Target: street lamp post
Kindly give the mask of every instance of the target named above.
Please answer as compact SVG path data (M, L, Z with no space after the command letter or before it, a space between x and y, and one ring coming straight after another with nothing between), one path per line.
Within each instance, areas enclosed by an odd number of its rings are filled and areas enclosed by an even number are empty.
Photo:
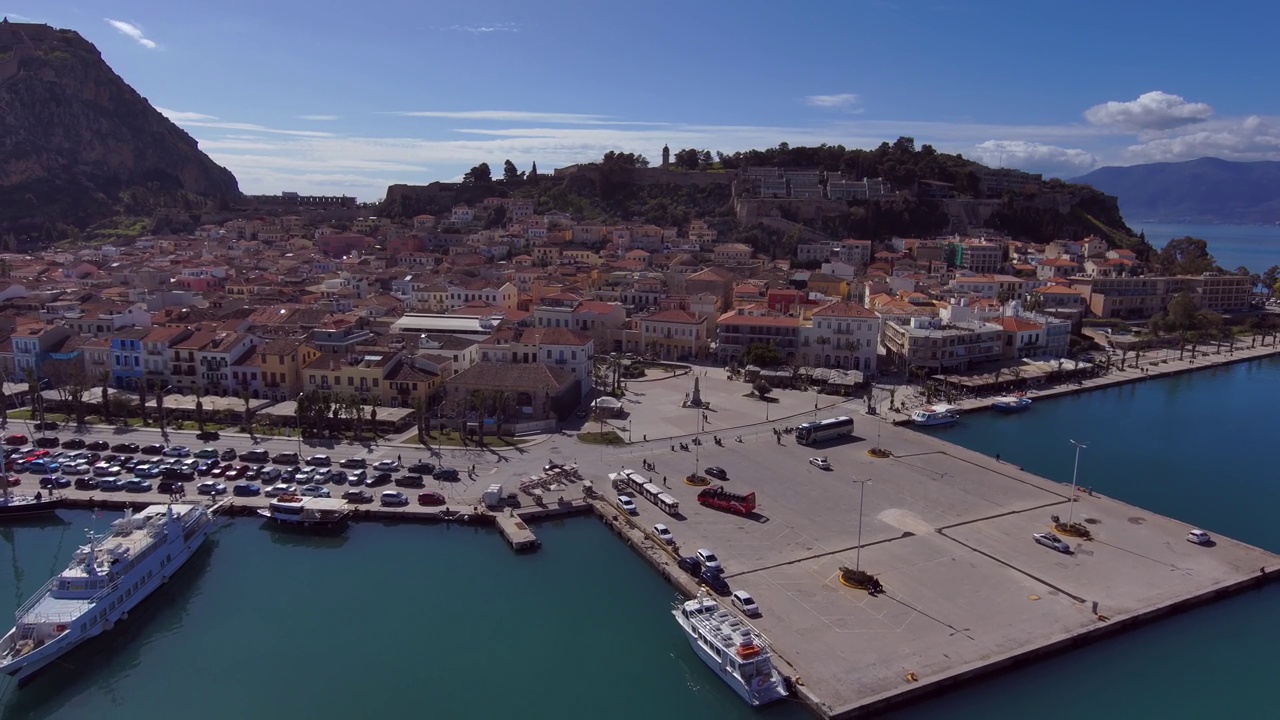
M295 399L295 415L297 422L297 450L299 457L301 457L302 451L302 426L300 408L300 402L304 394L300 393Z
M1074 506L1076 499L1077 478L1080 454L1081 450L1088 446L1073 439L1069 441L1075 446L1075 458L1073 470L1068 522L1066 527L1071 528L1073 521Z
M858 484L860 488L859 501L859 514L857 534L857 548L855 558L855 573L860 571L860 557L862 544L861 539L861 530L863 515L863 500L865 492L865 487L870 481L869 479L865 480L859 480L854 477L853 482Z
M167 386L160 390L156 397L159 417L160 429L162 436L166 433L165 412L163 401L165 393L173 389L172 386Z

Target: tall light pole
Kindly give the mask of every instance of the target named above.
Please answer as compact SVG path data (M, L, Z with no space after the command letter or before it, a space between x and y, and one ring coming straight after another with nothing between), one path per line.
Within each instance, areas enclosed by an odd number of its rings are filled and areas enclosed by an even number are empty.
M861 530L863 515L863 500L865 492L865 487L870 481L870 479L864 480L859 480L853 477L853 482L859 485L860 489L859 500L859 514L857 534L857 547L855 561L855 573L860 571L860 557L862 544L861 539Z
M161 432L163 437L166 431L165 418L165 411L163 402L164 394L173 389L172 386L167 386L160 390L156 397L156 401L158 410L160 427Z
M304 393L299 393L295 400L295 415L297 422L297 451L300 458L302 454L302 428L300 408L301 408L300 403Z
M1076 499L1077 478L1080 454L1081 450L1088 446L1073 439L1069 441L1075 446L1075 460L1073 470L1068 522L1067 525L1068 529L1072 527L1073 521L1074 506Z

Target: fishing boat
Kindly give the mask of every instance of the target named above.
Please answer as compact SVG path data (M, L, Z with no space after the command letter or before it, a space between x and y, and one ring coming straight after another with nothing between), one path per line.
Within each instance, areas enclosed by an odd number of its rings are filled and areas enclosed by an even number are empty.
M698 656L738 694L750 705L759 706L788 697L783 677L772 664L772 651L766 639L747 622L721 605L718 601L701 593L697 598L673 605L673 615L685 633L691 646Z
M955 423L958 419L958 406L943 404L936 404L914 411L911 415L911 419L914 424L920 426L934 426Z
M70 564L15 612L15 625L0 641L0 673L13 677L21 684L83 642L110 629L182 567L207 538L211 530L213 509L191 504L152 505L136 514L128 510L125 516L112 522L108 533L89 534L88 543L78 548Z
M63 506L65 502L64 497L54 495L53 490L46 494L39 492L34 496L23 495L15 493L9 486L8 477L0 478L3 489L0 493L0 522L7 520L32 517L51 513Z
M340 532L346 529L351 510L346 500L292 495L283 495L272 500L266 509L258 509L258 514L277 523L295 528L321 532Z
M999 412L1014 413L1023 411L1029 408L1032 402L1031 399L1019 394L1018 396L1008 396L998 397L993 400L991 408Z

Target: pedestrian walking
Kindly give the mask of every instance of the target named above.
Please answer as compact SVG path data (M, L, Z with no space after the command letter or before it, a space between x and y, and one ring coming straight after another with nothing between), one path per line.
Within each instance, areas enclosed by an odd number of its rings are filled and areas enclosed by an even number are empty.
M663 479L663 483L664 487L669 487L667 478L664 474Z
M996 459L998 463L1001 462L1001 457L1000 453L998 453L995 455L995 459Z

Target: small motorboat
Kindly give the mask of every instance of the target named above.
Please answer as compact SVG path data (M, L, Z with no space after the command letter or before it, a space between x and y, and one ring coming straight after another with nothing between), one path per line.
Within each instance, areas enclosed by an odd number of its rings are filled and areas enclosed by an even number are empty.
M1022 395L1016 396L1008 396L998 397L993 400L991 408L999 412L1012 413L1024 411L1030 407L1032 400Z
M958 406L943 404L937 404L915 411L911 415L911 419L914 424L920 426L934 426L955 423L958 419Z

